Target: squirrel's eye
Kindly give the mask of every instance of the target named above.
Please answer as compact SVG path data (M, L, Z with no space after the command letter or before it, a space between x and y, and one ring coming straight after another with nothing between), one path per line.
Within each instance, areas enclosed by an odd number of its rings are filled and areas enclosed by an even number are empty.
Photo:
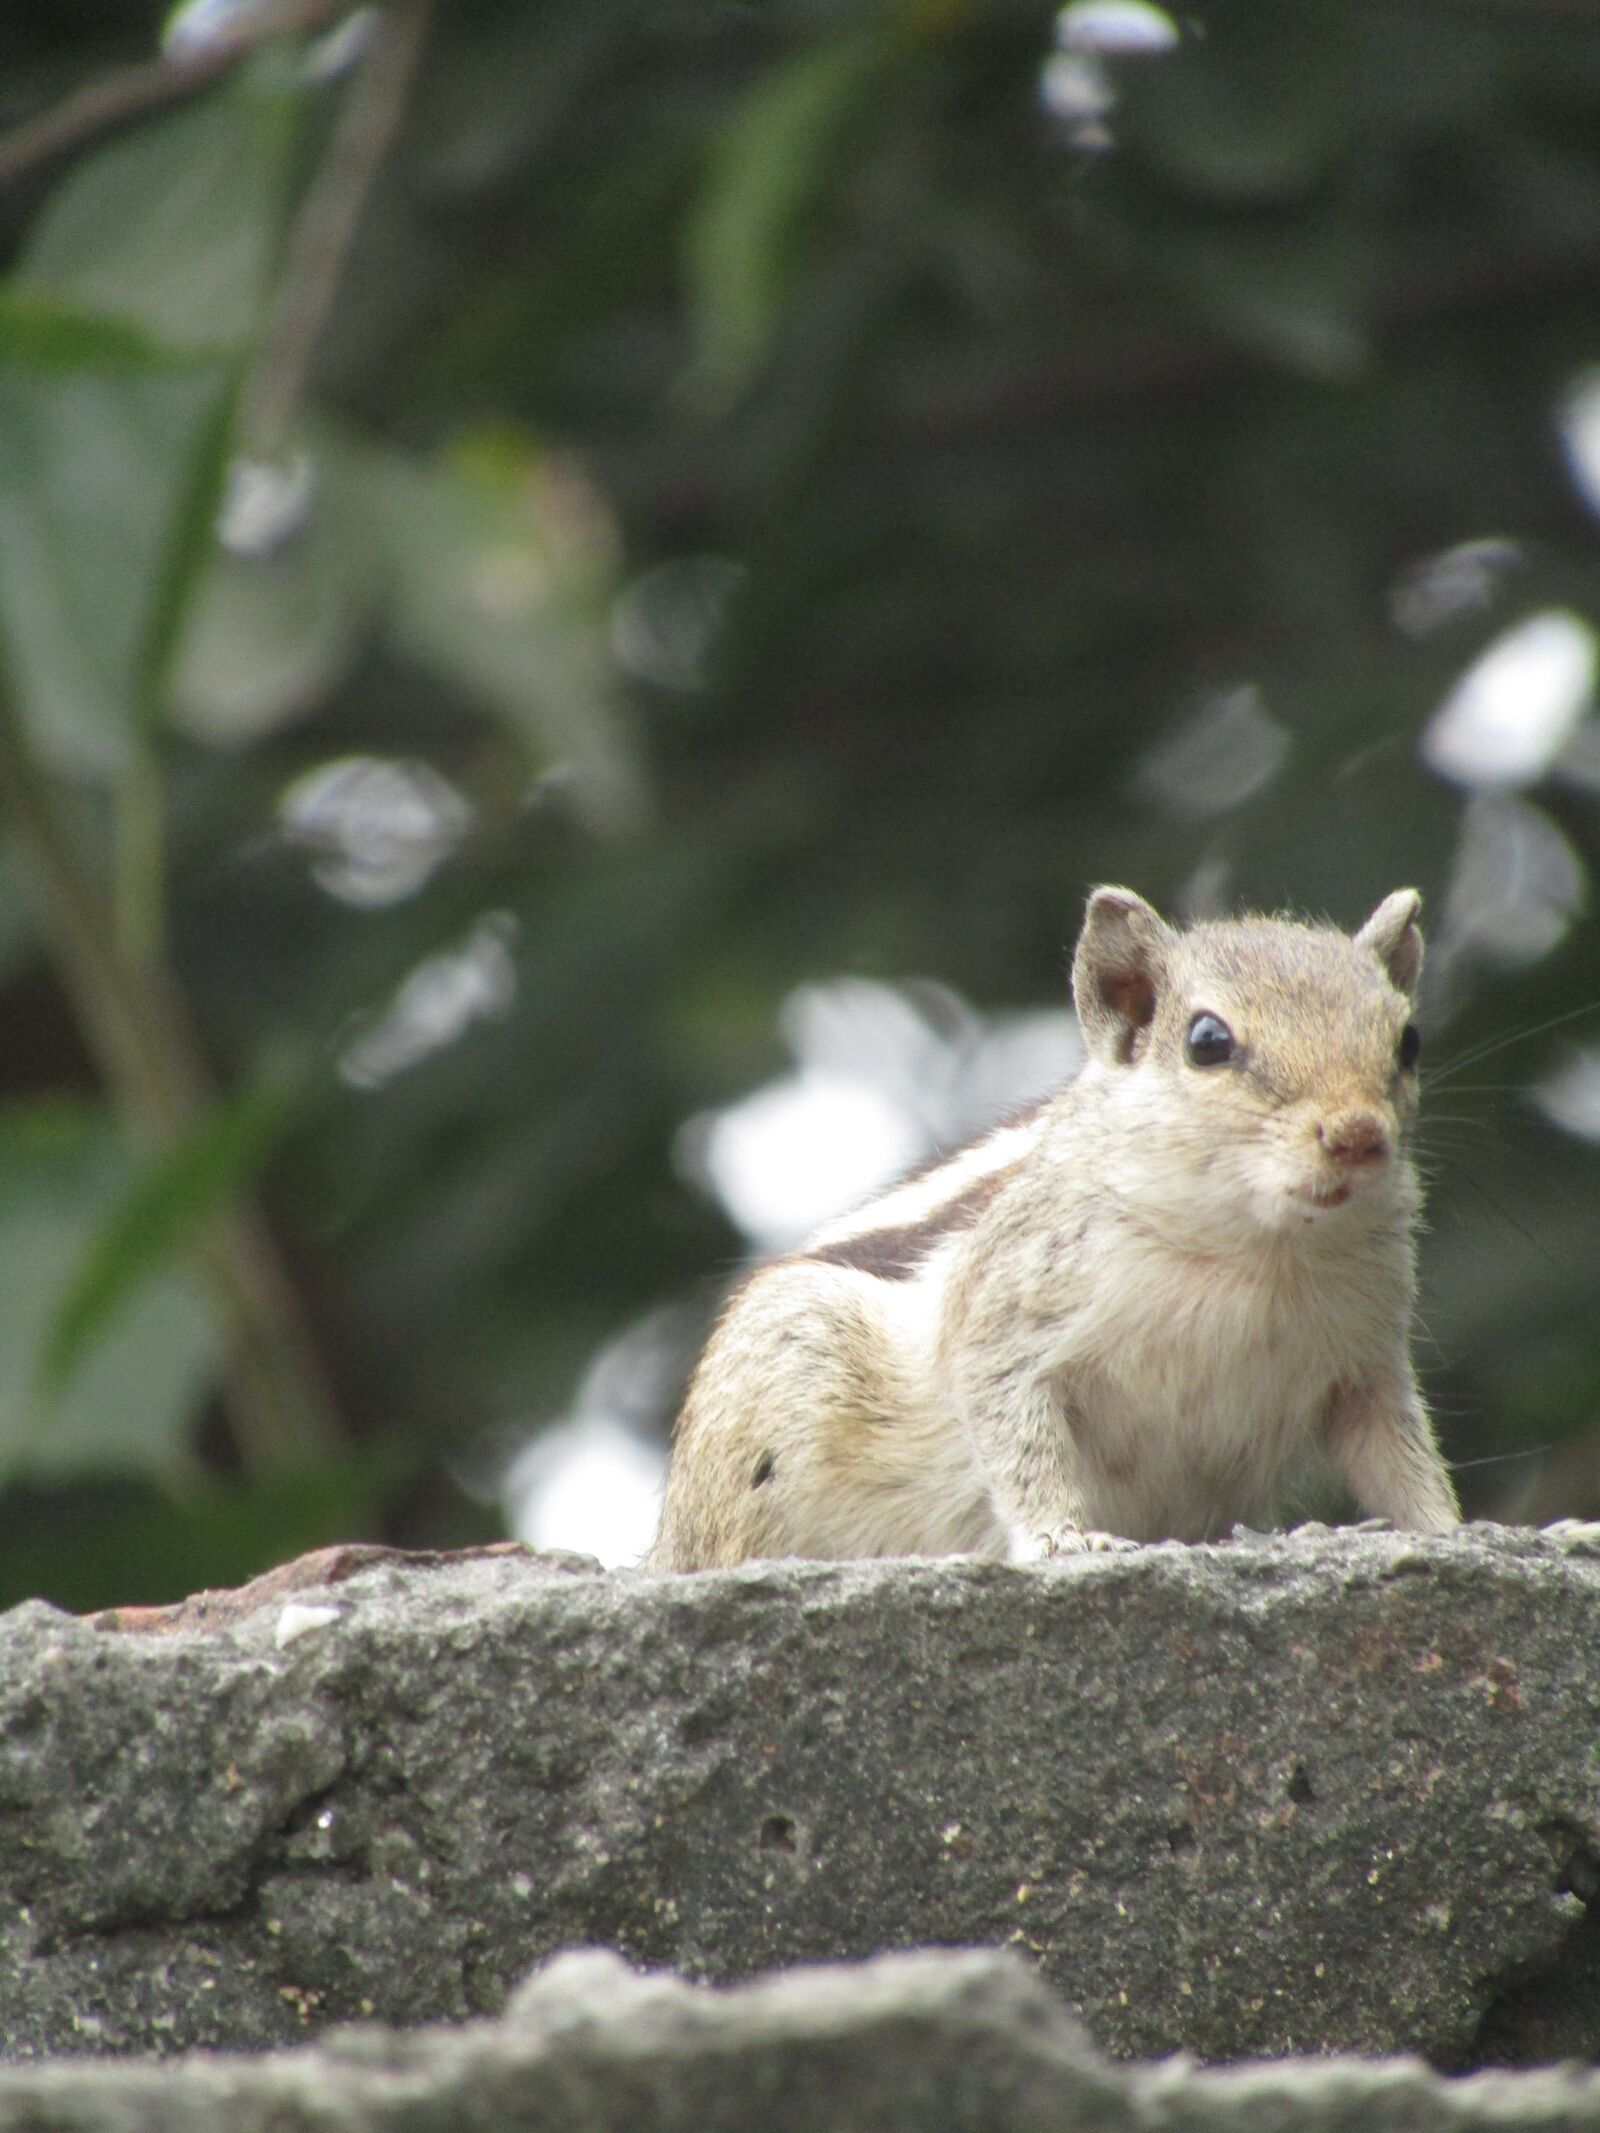
M1188 1058L1196 1067L1209 1067L1227 1063L1234 1054L1234 1037L1226 1024L1212 1012L1201 1012L1194 1016L1188 1028L1186 1046Z
M1421 1048L1421 1035L1415 1024L1407 1022L1401 1034L1398 1046L1398 1063L1402 1071L1411 1072L1418 1062Z

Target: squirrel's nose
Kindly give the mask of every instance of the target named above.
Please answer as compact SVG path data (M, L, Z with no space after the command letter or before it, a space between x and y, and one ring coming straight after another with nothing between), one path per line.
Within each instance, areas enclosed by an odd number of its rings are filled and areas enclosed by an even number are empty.
M1390 1136L1383 1120L1373 1110L1352 1109L1321 1119L1316 1130L1317 1141L1336 1162L1352 1167L1384 1161L1391 1152Z

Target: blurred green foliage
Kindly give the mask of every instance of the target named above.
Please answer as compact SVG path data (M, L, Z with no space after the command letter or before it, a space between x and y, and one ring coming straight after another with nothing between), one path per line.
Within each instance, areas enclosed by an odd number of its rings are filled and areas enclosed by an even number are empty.
M385 155L352 178L349 118L363 75L315 66L316 35L267 43L204 90L30 159L0 197L0 675L9 740L0 787L0 1601L40 1588L71 1605L165 1598L355 1531L442 1542L492 1530L496 1513L468 1485L511 1437L561 1412L595 1347L656 1301L712 1289L741 1242L672 1167L676 1127L782 1069L776 1010L796 983L846 972L939 978L987 1008L1056 998L1085 885L1120 878L1176 909L1203 896L1359 918L1393 885L1422 885L1449 967L1429 1000L1431 1058L1512 1040L1435 1104L1424 1360L1472 1506L1600 1510L1600 1161L1531 1104L1527 1089L1600 1029L1535 1030L1600 998L1600 949L1580 892L1600 853L1596 780L1564 758L1519 781L1509 821L1555 841L1575 884L1536 953L1474 952L1462 857L1478 803L1418 755L1425 726L1481 649L1520 618L1554 607L1600 623L1600 529L1562 454L1562 400L1600 353L1600 27L1585 10L1484 1L1222 0L1183 16L1171 52L1083 57L1043 96L1055 12L1020 0L477 4L437 10ZM21 127L73 89L155 52L156 11L58 7L0 25L0 121ZM1244 689L1288 742L1272 775L1230 804L1183 804L1147 767L1202 704ZM297 1357L269 1394L326 1403L299 1439L259 1434L235 1382L241 1300ZM320 779L399 765L384 854L352 852ZM301 391L273 397L330 252L329 203L358 211ZM1405 606L1426 558L1486 538L1508 545L1467 598ZM252 1243L205 1259L237 1194L266 1210Z

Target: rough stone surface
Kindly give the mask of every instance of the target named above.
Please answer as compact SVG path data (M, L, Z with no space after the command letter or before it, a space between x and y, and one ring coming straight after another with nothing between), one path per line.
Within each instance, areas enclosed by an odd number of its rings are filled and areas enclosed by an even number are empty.
M1600 1884L1600 1552L1593 1538L1478 1529L1445 1541L1311 1529L1211 1548L1169 1546L1020 1568L969 1563L759 1567L686 1579L600 1574L517 1556L370 1569L203 1629L152 1636L85 1624L35 1604L0 1620L0 2034L10 2055L280 2044L365 2014L400 2023L498 2013L517 1977L558 1947L592 1943L718 1981L787 1963L938 1944L1013 1945L1117 2055L1416 2050L1446 2069L1600 2049L1600 1938L1588 1907Z
M329 2133L757 2133L1230 2133L1453 2133L1453 2129L1600 2129L1600 2075L1575 2069L1443 2079L1416 2061L1288 2061L1248 2072L1208 2073L1180 2060L1149 2070L1108 2062L1048 1988L1014 1954L944 1951L881 1957L862 1965L803 1968L723 1992L630 1973L617 1957L596 1951L559 1957L516 1994L503 2020L400 2033L373 2025L334 2033L323 2044L256 2057L196 2055L175 2061L0 2068L0 2133Z

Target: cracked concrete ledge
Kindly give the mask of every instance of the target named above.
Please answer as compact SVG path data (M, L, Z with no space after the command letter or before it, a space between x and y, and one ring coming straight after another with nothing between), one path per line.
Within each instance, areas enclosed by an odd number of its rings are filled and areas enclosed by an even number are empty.
M588 1943L718 1982L793 1963L933 1945L1015 1949L1115 2057L1414 2051L1448 2070L1600 2052L1600 1635L1600 1552L1594 1537L1476 1528L1446 1540L1305 1528L1291 1535L1015 1568L969 1562L766 1566L685 1579L616 1575L514 1552L409 1563L352 1551L183 1615L80 1622L34 1603L0 1620L0 2038L9 2057L280 2046L352 2018L408 2024L499 2014L516 1979L559 1948Z
M453 2133L514 2127L525 2133L812 2133L1053 2133L1232 2133L1241 2125L1288 2133L1447 2133L1467 2129L1600 2129L1600 2075L1574 2068L1442 2078L1417 2061L1291 2060L1243 2071L1207 2072L1180 2058L1150 2069L1112 2063L1020 1957L996 1951L933 1951L794 1970L721 1992L631 1971L609 1952L560 1955L519 1989L502 2020L400 2032L370 2024L331 2033L322 2044L257 2056L196 2054L173 2061L0 2068L0 2133L282 2133Z

